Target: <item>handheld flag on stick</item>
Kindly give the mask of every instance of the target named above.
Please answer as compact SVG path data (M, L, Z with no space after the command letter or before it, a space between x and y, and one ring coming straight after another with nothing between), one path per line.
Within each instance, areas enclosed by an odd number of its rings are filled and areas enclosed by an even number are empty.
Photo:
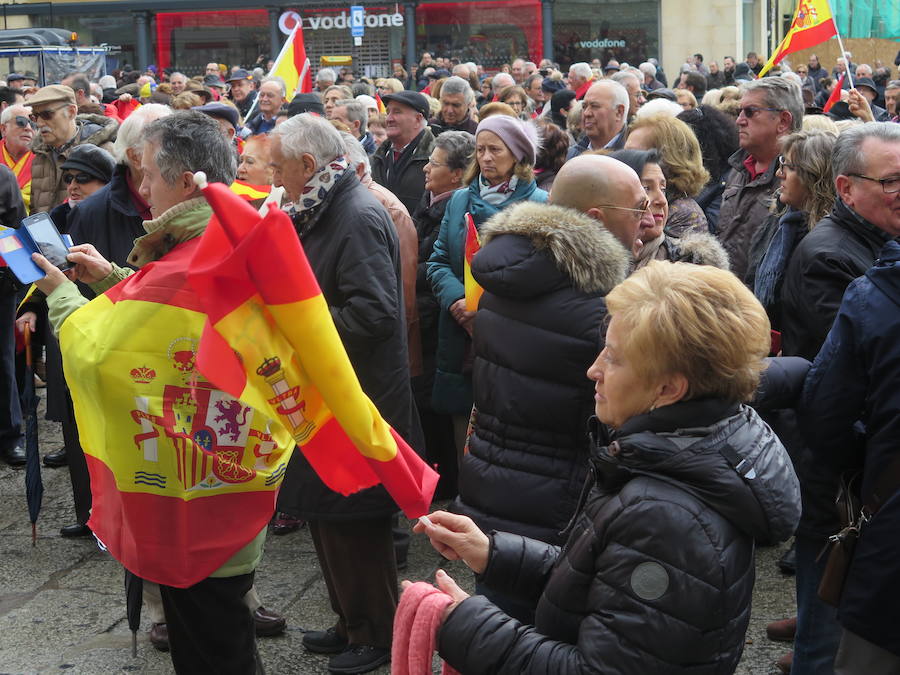
M465 213L465 220L467 225L464 264L464 278L465 300L466 310L472 312L477 311L479 302L484 290L475 280L471 271L471 263L474 256L480 249L480 239L473 218L470 213Z
M841 100L841 95L842 87L845 75L843 73L834 84L832 91L823 108L823 112L827 113L835 103Z
M381 483L408 517L414 518L427 513L438 476L383 419L362 389L343 346L325 300L288 215L274 208L263 217L221 184L205 184L205 177L198 174L195 178L215 213L190 264L189 282L202 300L208 321L198 348L197 369L219 388L270 417L291 435L327 487L345 495Z
M783 60L787 55L819 44L838 34L831 10L827 0L799 0L792 24L784 38L757 76L761 78L772 68Z
M312 77L310 63L306 53L301 20L297 22L275 61L271 70L267 75L280 77L285 82L286 98L289 103L296 93L308 93L312 91ZM249 120L254 112L258 101L257 96L244 118L245 120Z
M264 199L270 195L272 185L256 185L237 179L230 186L231 191L240 196L248 201L253 201L259 199Z

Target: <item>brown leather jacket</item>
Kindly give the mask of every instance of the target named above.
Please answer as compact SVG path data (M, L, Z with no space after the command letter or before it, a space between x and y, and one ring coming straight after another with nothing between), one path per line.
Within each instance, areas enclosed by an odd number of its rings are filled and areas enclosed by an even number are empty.
M751 180L749 174L743 164L748 155L747 151L740 149L729 158L729 164L733 167L725 176L725 185L716 235L728 254L732 272L742 280L746 278L748 265L749 251L754 232L765 222L769 214L769 207L774 192L780 185L780 180L775 175L777 168L777 161L772 161L766 172Z
M73 139L57 150L45 144L40 135L36 136L31 146L35 156L32 166L32 185L30 213L48 212L66 199L66 189L62 179L61 165L65 162L69 152L72 148L82 144L94 144L111 153L119 125L112 119L103 115L87 114L76 116L77 131Z

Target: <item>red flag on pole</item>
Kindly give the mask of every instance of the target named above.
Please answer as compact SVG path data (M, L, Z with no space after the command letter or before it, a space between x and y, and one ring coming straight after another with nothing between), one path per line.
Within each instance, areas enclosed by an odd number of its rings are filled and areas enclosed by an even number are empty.
M841 100L841 95L842 87L845 75L843 73L835 83L832 91L823 108L823 112L827 113L835 103Z

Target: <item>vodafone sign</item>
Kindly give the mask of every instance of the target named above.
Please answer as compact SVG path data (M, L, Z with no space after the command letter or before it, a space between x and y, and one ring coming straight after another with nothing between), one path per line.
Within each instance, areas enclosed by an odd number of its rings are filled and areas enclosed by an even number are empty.
M302 26L303 30L320 30L347 29L351 26L347 11L342 11L339 15L311 16L303 18L295 11L286 11L279 17L279 29L286 34L290 34L299 21L303 22ZM380 14L364 14L364 26L368 28L389 27L402 27L405 19L401 13L384 13Z

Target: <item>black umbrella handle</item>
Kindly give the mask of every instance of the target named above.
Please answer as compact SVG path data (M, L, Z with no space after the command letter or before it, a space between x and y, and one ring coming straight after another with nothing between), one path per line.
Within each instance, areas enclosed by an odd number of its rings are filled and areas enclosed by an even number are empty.
M23 338L25 346L26 356L26 364L30 369L33 365L31 343L32 332L29 324L26 321L23 326Z

